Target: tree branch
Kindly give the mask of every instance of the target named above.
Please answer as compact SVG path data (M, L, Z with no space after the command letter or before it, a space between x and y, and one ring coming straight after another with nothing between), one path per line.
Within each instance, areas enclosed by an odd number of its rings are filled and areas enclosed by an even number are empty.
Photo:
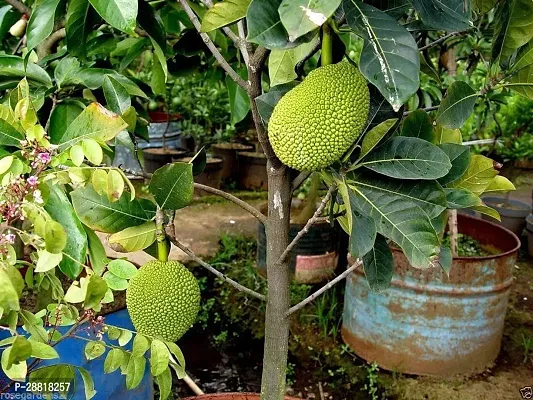
M179 0L179 2L200 35L206 45L212 53L217 60L221 66L236 83L245 90L249 92L250 85L241 78L225 59L219 51L215 45L206 33L201 32L201 25L198 18L187 2L187 0Z
M170 237L171 242L183 251L196 262L211 272L215 275L220 279L226 282L234 287L238 290L251 296L266 302L266 296L244 286L233 280L222 273L209 264L204 261L198 257L187 247L173 237L173 233Z
M31 14L32 10L20 1L18 0L5 0L6 3L10 5L14 8L21 13L26 15L29 17Z
M210 193L214 194L232 202L247 211L255 217L265 225L267 221L267 217L258 210L249 204L231 194L215 188L198 183L194 183L194 187Z
M360 261L356 261L354 264L341 274L308 297L299 303L289 309L286 314L286 317L288 317L316 299L318 297L331 288L339 282L345 278L362 264Z
M55 44L66 37L66 28L61 28L54 32L40 44L37 46L36 51L39 58L40 59L44 58L52 53L52 49Z
M301 230L287 247L278 260L278 264L279 263L283 262L289 254L290 252L304 235L308 232L310 228L320 216L322 212L331 198L334 191L336 187L333 185L329 187L328 192L317 209L314 214L307 222L303 229Z
M310 176L312 172L308 171L303 171L293 180L292 185L292 191L296 190L297 188L301 186L306 179Z
M444 41L449 38L454 36L460 33L461 32L452 32L448 34L420 48L419 47L419 51L422 51L432 47Z

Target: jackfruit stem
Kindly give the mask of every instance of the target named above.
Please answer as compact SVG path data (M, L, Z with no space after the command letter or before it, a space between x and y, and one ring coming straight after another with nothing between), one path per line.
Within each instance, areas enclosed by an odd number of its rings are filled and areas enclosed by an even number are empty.
M158 260L164 262L168 261L168 245L166 240L164 226L163 227L164 221L164 213L159 207L156 212L156 220L155 218L156 226L156 230L157 252L157 256Z
M332 30L329 24L329 20L323 24L322 29L322 37L321 60L321 65L323 66L328 65L333 63L333 41Z

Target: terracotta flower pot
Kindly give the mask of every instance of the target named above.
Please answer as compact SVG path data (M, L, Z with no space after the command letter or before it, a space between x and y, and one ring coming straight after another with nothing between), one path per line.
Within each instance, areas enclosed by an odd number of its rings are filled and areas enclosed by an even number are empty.
M184 400L259 400L261 395L250 393L220 393L218 394L207 394L199 396L185 398ZM285 400L302 400L297 398L291 397L285 397Z

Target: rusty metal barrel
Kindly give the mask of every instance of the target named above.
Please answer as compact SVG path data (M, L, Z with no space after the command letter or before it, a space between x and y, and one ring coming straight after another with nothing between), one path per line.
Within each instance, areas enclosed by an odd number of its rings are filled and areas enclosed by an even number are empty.
M348 278L346 287L342 333L343 339L359 356L388 370L416 375L448 376L481 372L493 364L500 350L510 290L513 280L513 271L520 243L515 234L496 224L461 214L458 219L459 232L475 238L483 245L489 245L501 251L498 255L483 257L455 257L449 277L438 267L424 270L411 267L401 250L393 248L395 270L391 287L382 293L374 293L370 289L362 270L357 270Z

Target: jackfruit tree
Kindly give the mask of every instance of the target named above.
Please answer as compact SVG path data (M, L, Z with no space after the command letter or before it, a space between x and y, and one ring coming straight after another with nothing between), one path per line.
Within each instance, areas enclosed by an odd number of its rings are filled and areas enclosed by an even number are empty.
M289 255L298 241L318 219L335 220L350 237L349 251L358 261L329 284L340 282L361 265L372 290L386 290L395 272L389 245L398 245L414 268L441 268L448 274L456 249L442 244L442 234L449 220L453 227L457 209L467 208L499 219L498 214L482 202L484 192L506 192L515 189L490 158L472 152L459 130L479 103L495 108L510 90L533 100L533 4L530 0L320 1L288 0L155 1L89 0L0 0L0 216L0 322L6 335L0 342L2 372L8 377L4 390L11 390L15 382L73 382L81 379L85 398L92 398L101 390L91 377L90 364L66 364L56 346L69 337L82 340L87 361L105 356L104 373L121 370L127 389L139 389L155 380L162 400L170 396L173 370L180 379L186 377L185 360L176 342L193 324L202 302L198 284L188 267L168 258L171 244L237 290L266 303L264 357L261 394L263 400L284 399L290 316L318 297L327 287L301 302L291 306ZM168 81L193 70L217 80L225 72L233 123L252 121L267 161L269 211L267 215L231 194L193 181L207 163L204 149L187 162L170 163L150 174L123 169L120 162L112 164L116 146L126 146L137 161L143 162L136 140L147 134L146 106L151 95L165 93ZM263 294L235 282L198 257L178 238L187 226L173 226L174 212L190 205L196 188L232 201L253 215L266 227L268 291ZM309 218L295 239L289 240L292 193L311 175L319 204L308 198ZM104 311L124 291L134 329L108 323ZM108 249L127 255L141 250L156 259L139 268L125 259L107 259ZM36 293L39 301L29 305L23 301L28 292ZM139 78L138 69L149 69L149 83ZM132 183L133 177L146 180L144 191ZM463 53L468 62L454 58L454 49ZM72 394L65 385L61 395Z

